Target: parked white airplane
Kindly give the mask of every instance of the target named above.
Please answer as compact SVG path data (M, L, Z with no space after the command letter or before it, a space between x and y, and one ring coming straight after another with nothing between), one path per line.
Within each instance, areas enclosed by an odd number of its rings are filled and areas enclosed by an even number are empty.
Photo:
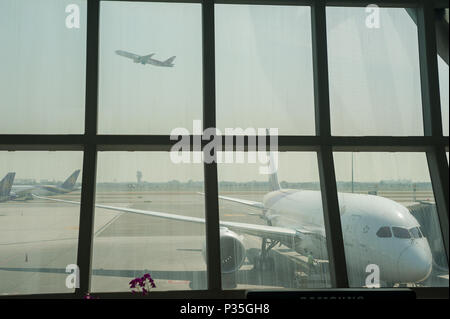
M351 280L351 285L363 285L366 277L366 267L370 264L376 264L380 270L380 281L387 286L397 283L416 283L424 280L430 275L432 268L432 256L427 239L423 236L419 224L406 207L386 198L370 195L338 193L347 265ZM232 273L239 270L247 257L241 234L256 236L262 239L261 256L254 261L255 267L272 268L274 260L268 256L268 251L280 243L285 245L306 256L310 255L317 259L327 259L327 252L323 216L321 193L316 191L281 189L278 182L277 173L270 175L269 181L272 191L265 195L262 203L253 201L222 196L218 198L262 210L260 217L266 221L267 225L220 221L220 233L222 268L222 273ZM116 211L145 215L178 221L194 223L205 223L205 219L160 212L102 205L95 207ZM40 198L75 204L80 204L75 202L35 196Z

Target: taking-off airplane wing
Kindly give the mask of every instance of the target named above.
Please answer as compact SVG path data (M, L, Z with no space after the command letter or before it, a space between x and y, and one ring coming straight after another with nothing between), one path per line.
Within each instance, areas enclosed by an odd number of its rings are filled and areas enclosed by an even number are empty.
M220 226L225 227L233 231L240 233L284 242L293 240L295 236L306 235L310 234L310 232L306 230L297 230L281 227L234 222L220 221ZM194 223L201 224L205 224L205 219L201 218L185 216L174 214L153 211L111 206L96 204L95 207L109 210L137 214L144 215L166 219L171 220ZM41 199L78 205L81 204L78 202L51 198L38 196L33 194L34 197Z

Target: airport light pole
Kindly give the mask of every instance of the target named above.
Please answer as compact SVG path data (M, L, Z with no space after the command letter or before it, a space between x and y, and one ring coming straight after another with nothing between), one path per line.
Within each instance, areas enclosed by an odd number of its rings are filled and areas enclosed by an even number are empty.
M351 183L352 193L354 193L354 168L353 164L354 166L353 159L353 151L351 154Z

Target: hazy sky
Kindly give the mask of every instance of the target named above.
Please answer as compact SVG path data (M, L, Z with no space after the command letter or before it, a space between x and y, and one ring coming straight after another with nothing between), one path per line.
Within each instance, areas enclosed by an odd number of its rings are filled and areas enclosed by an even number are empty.
M196 4L102 2L100 28L99 110L99 129L101 133L144 134L169 134L175 127L185 127L192 132L192 121L202 118L201 6ZM277 127L280 134L314 134L314 117L310 17L310 8L294 7L216 5L216 79L218 127ZM86 37L86 0L1 0L0 5L0 40L4 49L0 52L0 133L81 133L84 128L85 45ZM379 29L368 29L365 24L367 14L363 8L354 9L328 8L327 13L330 79L330 95L333 133L348 135L422 135L421 101L416 27L404 9L381 9ZM99 181L135 181L136 170L143 170L144 180L150 181L202 179L202 167L198 164L177 166L168 162L168 154L110 153L99 155ZM61 180L81 165L81 153L0 152L0 176L11 170L17 171L17 178L31 177ZM355 158L356 174L362 180L392 179L396 176L403 179L427 180L427 172L422 170L424 158L401 154ZM280 158L280 180L317 181L317 165L315 154L283 154ZM220 178L226 180L266 180L258 172L258 165L221 165ZM154 58L164 60L175 54L175 68L160 68L149 65L141 65L113 53L119 49L142 55L154 53ZM448 66L439 60L444 129L448 136ZM67 4L78 4L80 8L80 29L67 29L65 22L67 15L65 9ZM348 179L349 157L336 156L336 167L343 179Z
M72 0L68 1L50 0L37 1L33 0L1 0L0 5L0 40L2 48L0 52L0 133L41 133L46 134L65 133L83 133L84 129L85 76L86 28L86 1ZM65 22L67 14L65 12L66 5L71 3L78 4L80 8L80 29L68 29Z
M173 128L180 127L192 128L192 119L202 119L202 61L201 38L201 6L197 4L177 4L159 3L145 4L141 3L101 2L99 96L99 133L146 134L170 134ZM114 50L125 50L140 55L156 54L152 57L163 61L172 56L176 56L174 68L163 68L134 63L133 60L116 55Z
M312 58L310 7L296 7L216 5L216 58L217 126L222 129L226 127L275 127L279 129L279 134L296 134L315 135L314 113Z
M363 8L327 8L327 21L330 81L330 102L332 122L332 132L336 135L419 135L423 134L420 79L417 34L417 27L404 9L380 9L380 21L379 28L366 28L366 19L369 14Z
M143 181L154 182L161 182L175 180L186 181L190 180L203 181L203 164L175 164L170 161L169 153L165 152L99 152L97 182L136 182L136 173L139 169L143 174ZM425 154L419 153L354 153L354 171L355 181L362 182L374 182L384 180L409 180L426 182L430 180ZM16 178L27 178L57 180L61 181L67 178L75 169L82 168L82 152L0 152L0 171L1 179L8 171L16 171ZM278 175L280 181L297 182L318 182L317 155L312 152L298 152L286 153L279 153ZM218 164L219 180L244 182L253 180L262 181L268 180L267 175L259 174L259 168L265 165L259 163L249 164ZM337 181L351 181L351 153L334 153Z
M443 134L449 137L449 67L439 56L438 58L439 78L440 84L441 106L442 114Z

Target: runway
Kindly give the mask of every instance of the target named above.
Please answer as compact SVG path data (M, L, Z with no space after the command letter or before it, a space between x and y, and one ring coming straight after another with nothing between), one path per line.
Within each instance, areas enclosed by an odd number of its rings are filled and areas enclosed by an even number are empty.
M92 292L108 292L129 291L128 283L131 279L149 272L156 281L158 291L172 290L206 289L206 266L203 255L205 240L205 225L173 221L147 216L96 209L95 216L91 288ZM35 199L27 202L10 202L0 203L0 294L66 293L74 290L66 287L66 265L76 264L79 217L79 209L77 205ZM275 260L275 268L271 270L258 270L253 267L252 258L259 253L261 240L251 236L243 236L247 257L244 264L235 276L223 276L223 286L228 289L295 288L322 288L330 286L327 262L322 262L312 270L308 268L307 258L281 245L273 249L272 256ZM97 203L204 218L204 197L194 192L175 193L161 192L104 192L96 194ZM264 224L263 220L248 213L259 213L256 209L245 207L235 203L220 201L220 220L259 224ZM248 200L262 201L263 192L226 194ZM55 198L79 201L80 194L73 193Z
M193 224L163 220L158 218L109 211L102 209L95 209L95 232L93 253L92 292L129 291L128 281L149 271L155 279L157 286L156 290L206 289L206 266L202 252L205 242L204 225ZM67 265L76 263L79 216L79 206L36 199L25 202L12 202L0 203L0 294L64 293L74 291L65 286L67 275L65 271ZM99 193L97 197L97 203L159 211L204 218L204 196L194 193ZM272 278L266 274L267 279L261 279L252 271L253 265L245 265L241 268L236 288L282 287L283 283ZM264 223L257 217L247 215L248 208L243 208L235 204L221 203L220 210L224 220L254 223ZM246 249L257 249L261 242L255 238L245 238ZM79 194L70 194L56 198L79 201ZM243 197L260 201L263 194L251 194Z

